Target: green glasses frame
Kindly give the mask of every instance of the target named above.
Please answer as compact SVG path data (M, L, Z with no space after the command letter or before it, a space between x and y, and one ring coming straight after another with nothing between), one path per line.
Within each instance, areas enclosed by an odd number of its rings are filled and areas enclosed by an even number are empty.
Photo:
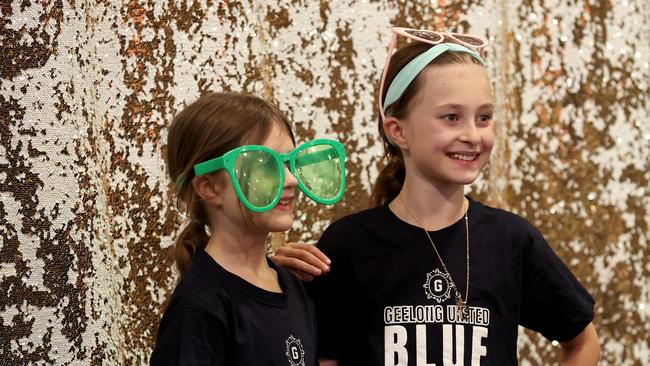
M222 169L226 169L237 195L242 203L250 210L256 212L262 212L273 208L280 200L285 178L284 165L288 162L290 171L296 178L299 189L315 202L323 204L332 204L338 202L344 194L346 177L345 164L345 151L343 145L337 141L326 139L317 139L301 144L288 153L279 153L265 146L257 145L249 145L241 146L227 152L222 156L194 165L195 176L199 176L214 172ZM253 205L245 196L242 191L235 172L235 163L238 157L242 152L263 151L274 157L279 174L279 182L277 191L273 200L267 205L261 207ZM310 191L297 173L297 168L311 164L332 159L332 151L338 159L341 177L341 186L337 195L331 199L322 198ZM317 145L326 145L331 148L314 152L302 157L298 157L299 153L306 149Z

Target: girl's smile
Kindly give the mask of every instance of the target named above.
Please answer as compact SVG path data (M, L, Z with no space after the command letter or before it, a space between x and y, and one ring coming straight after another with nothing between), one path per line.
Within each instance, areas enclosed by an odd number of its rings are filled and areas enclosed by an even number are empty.
M283 195L280 199L277 204L277 205L273 208L280 211L291 212L293 207L293 204L295 197L294 195Z

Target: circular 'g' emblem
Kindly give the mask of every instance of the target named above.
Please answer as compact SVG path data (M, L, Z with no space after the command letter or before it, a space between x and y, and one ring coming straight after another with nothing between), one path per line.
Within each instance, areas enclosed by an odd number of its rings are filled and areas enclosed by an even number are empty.
M285 341L286 347L286 354L291 366L305 366L304 357L305 352L303 348L300 340L290 335L288 339Z
M449 274L441 272L438 268L426 274L428 275L425 283L423 286L428 299L434 299L438 304L450 298L451 290L452 286L452 282Z

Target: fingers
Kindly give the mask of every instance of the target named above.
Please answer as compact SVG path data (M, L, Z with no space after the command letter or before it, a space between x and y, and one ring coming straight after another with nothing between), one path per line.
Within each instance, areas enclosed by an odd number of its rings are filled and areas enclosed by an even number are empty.
M298 243L290 242L285 245L285 247L299 249L304 250L318 259L322 263L327 266L331 265L331 261L316 245L304 243Z
M301 243L290 243L278 249L272 259L277 264L283 266L294 272L301 272L300 276L317 276L328 271L330 260L318 249L313 245Z
M316 246L311 244L301 243L288 243L286 244L290 247L296 247L303 248L320 260L320 261L328 266L331 264L331 260Z
M304 256L303 252L293 249L286 249L281 251L279 249L276 253L271 259L278 265L285 267L292 271L298 271L303 272L307 274L314 275L320 275L323 271L319 268L302 258L306 256Z
M315 276L302 270L296 269L300 267L300 261L292 258L288 258L284 256L275 254L271 259L276 265L281 266L287 269L295 275L302 281L311 282ZM312 273L316 272L320 272L320 270L314 268Z
M331 263L330 259L314 245L303 243L286 243L288 244L278 249L280 255L299 259L319 269L323 272L329 271L329 266Z

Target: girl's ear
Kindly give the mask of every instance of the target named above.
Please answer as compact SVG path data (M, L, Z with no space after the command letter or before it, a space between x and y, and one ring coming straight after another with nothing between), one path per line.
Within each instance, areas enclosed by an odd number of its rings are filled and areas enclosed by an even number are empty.
M213 175L204 175L202 176L197 176L192 179L192 183L194 190L201 199L216 204L222 204L222 190L220 186L217 181L217 177Z
M397 118L393 117L386 117L383 123L383 128L387 138L396 146L403 150L407 150L408 146L406 142L404 129L402 127L401 122Z

